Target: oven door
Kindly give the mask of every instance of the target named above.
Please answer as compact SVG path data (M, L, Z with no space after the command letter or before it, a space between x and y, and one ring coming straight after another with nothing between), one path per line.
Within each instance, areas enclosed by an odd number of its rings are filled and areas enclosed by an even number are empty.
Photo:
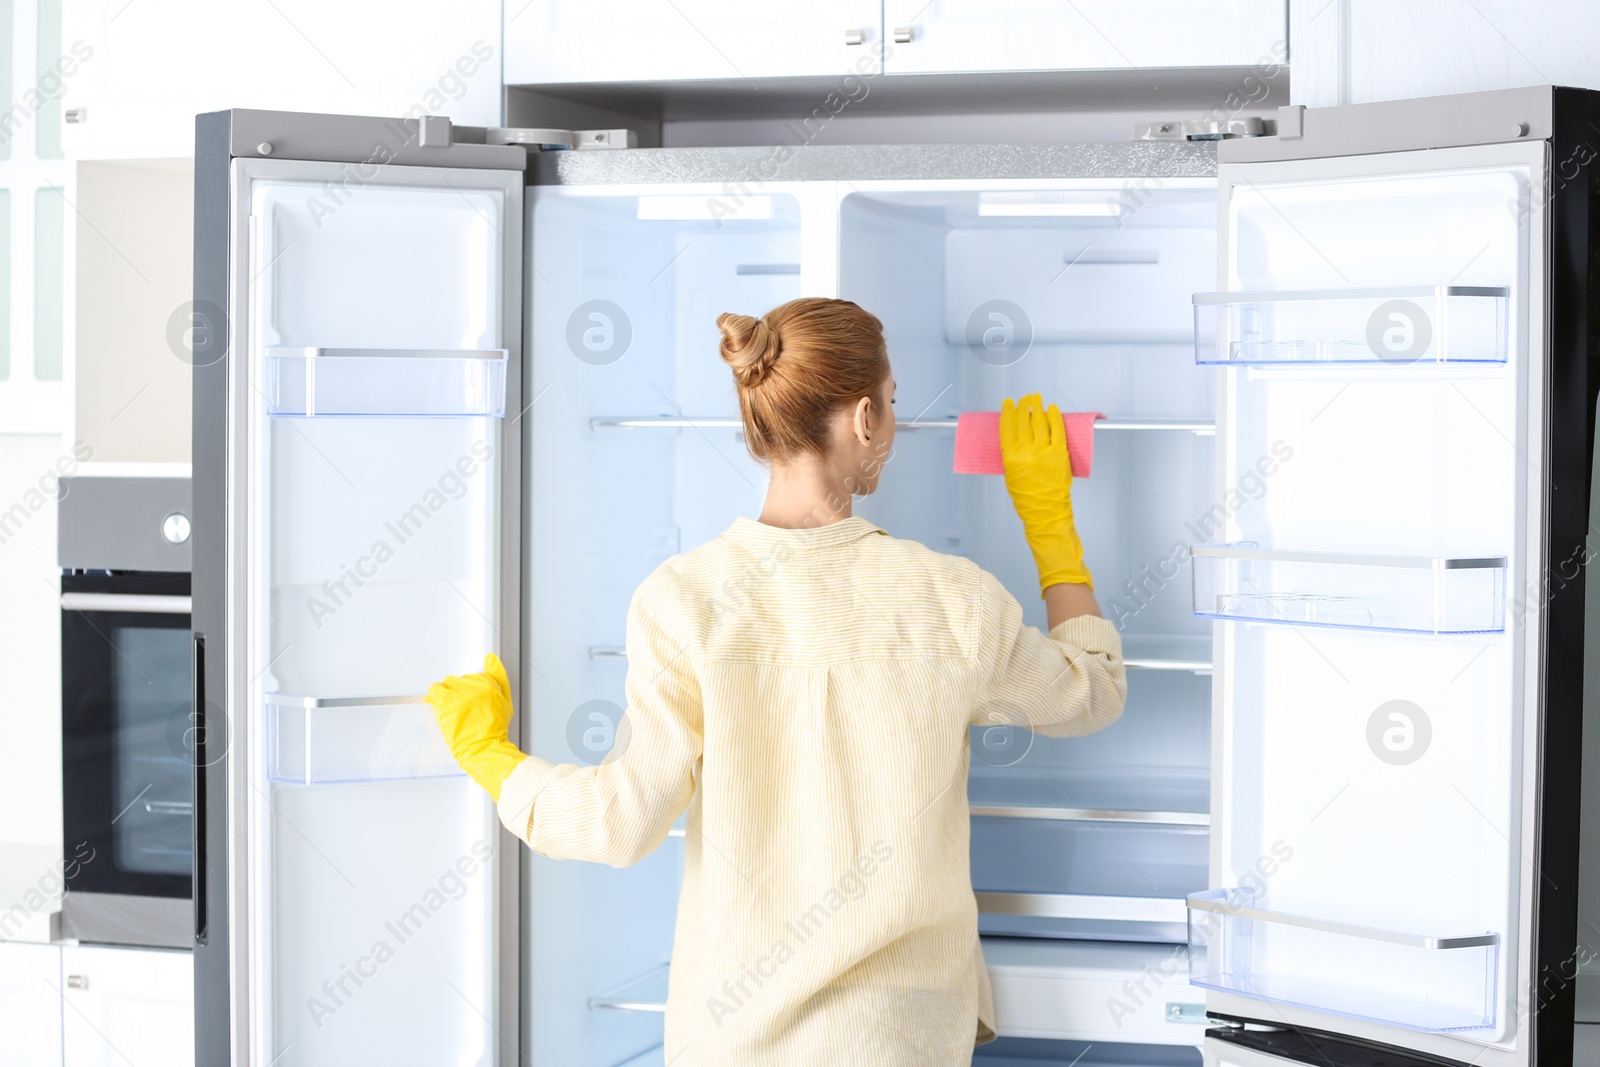
M62 580L62 608L64 851L68 890L62 906L62 935L86 941L184 947L190 945L193 810L191 784L190 602L188 574L65 574Z

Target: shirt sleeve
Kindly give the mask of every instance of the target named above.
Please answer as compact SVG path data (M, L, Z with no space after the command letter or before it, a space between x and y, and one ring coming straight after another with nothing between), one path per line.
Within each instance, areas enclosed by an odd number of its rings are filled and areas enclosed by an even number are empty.
M684 639L688 628L677 621L681 615L671 582L659 579L660 571L638 589L629 608L626 641L628 664L626 683L627 707L611 754L599 765L552 764L533 755L521 762L503 784L498 809L502 823L538 853L552 858L596 861L619 867L636 863L659 846L693 795L697 766L702 754L701 699L698 682Z
M1120 717L1127 692L1119 634L1112 623L1097 616L1081 616L1065 621L1046 634L1023 623L1021 605L991 574L983 573L981 582L982 642L979 650L981 677L973 725L1019 725L1048 736L1076 736L1100 730Z

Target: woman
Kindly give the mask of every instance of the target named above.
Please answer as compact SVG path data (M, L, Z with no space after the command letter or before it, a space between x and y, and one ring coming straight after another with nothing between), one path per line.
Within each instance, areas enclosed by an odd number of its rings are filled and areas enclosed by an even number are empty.
M759 521L741 517L715 541L666 561L634 594L627 623L629 741L621 755L598 766L555 765L520 752L507 738L512 703L503 665L490 655L481 674L447 678L428 694L461 766L496 798L504 825L542 855L628 865L656 849L686 812L685 863L671 968L664 1056L672 1065L964 1065L995 1028L969 871L967 785L969 725L1015 724L1055 737L1102 729L1120 714L1126 689L1117 631L1099 615L1071 513L1070 466L1060 413L1036 395L1002 405L1001 432L1006 481L1039 569L1050 634L1023 625L1021 607L996 579L968 560L895 538L851 513L851 497L874 491L894 441L893 385L880 321L848 301L805 298L756 317L721 315L721 356L733 369L749 451L771 466L771 483Z

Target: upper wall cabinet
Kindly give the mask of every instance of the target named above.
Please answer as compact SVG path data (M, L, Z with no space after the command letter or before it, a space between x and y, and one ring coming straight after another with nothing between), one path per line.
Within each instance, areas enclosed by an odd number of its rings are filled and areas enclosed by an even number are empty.
M62 52L77 59L65 81L63 142L66 154L80 158L143 158L192 155L195 114L234 107L378 115L443 115L462 125L496 125L500 114L500 3L496 0L403 0L379 6L306 0L276 0L270 3L218 3L213 0L161 0L157 3L128 3L124 0L63 0Z
M748 79L878 72L883 41L881 0L818 0L780 5L728 0L519 0L506 5L505 40L505 81L512 85L705 79Z
M1392 0L1292 0L1291 9L1293 56L1292 102L1317 107L1548 84L1600 89L1600 6L1585 0Z
M884 22L887 39L886 73L930 73L996 71L1122 69L1149 70L1174 67L1253 66L1268 58L1281 62L1286 56L1286 0L1147 0L1138 4L1120 0L1010 0L1002 5L986 0L884 0Z

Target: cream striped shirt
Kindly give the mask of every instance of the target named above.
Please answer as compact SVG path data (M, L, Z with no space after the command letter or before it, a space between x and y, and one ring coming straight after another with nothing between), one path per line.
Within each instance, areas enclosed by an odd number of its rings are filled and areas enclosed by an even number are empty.
M677 1067L692 1065L940 1065L969 1063L974 1045L993 1036L993 1011L969 870L969 725L1017 724L1054 737L1092 732L1117 719L1126 693L1118 633L1100 617L1073 618L1046 635L1023 625L1021 607L996 579L971 562L889 536L860 517L818 528L787 531L742 518L715 541L665 562L635 593L627 622L627 714L619 752L598 768L524 760L504 784L498 811L505 825L542 855L628 865L660 846L679 814L686 814L685 858L666 1013L665 1060Z

